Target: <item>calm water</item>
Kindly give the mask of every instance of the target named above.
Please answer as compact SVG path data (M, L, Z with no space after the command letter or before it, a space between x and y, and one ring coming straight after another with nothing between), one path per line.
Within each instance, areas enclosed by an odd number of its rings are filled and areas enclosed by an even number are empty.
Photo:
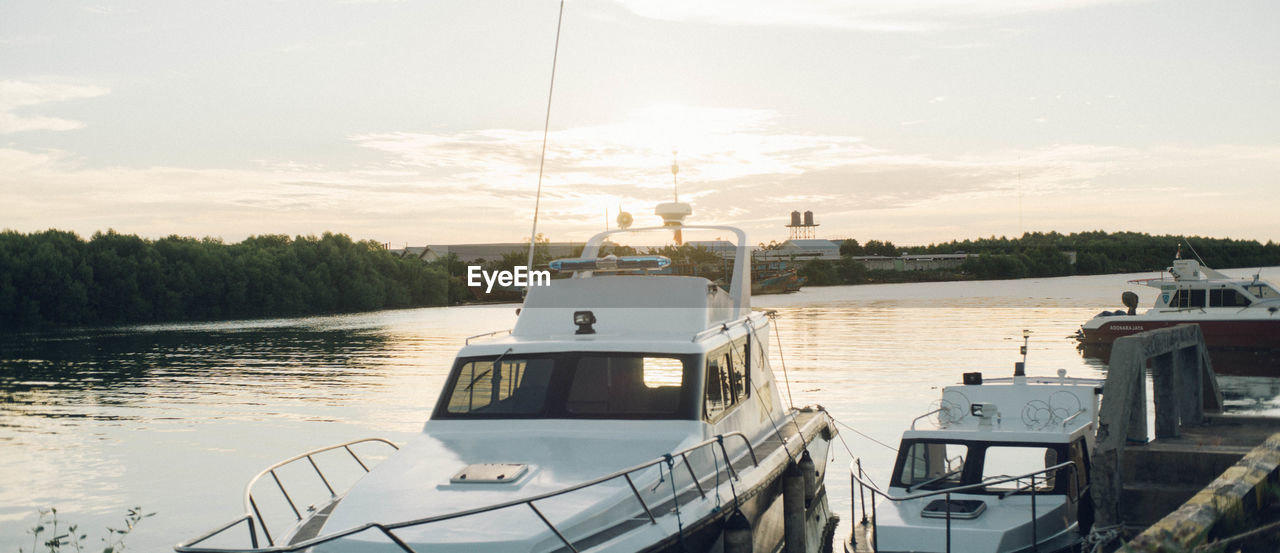
M117 528L127 508L138 505L159 514L143 522L126 543L135 551L163 551L239 514L243 484L265 465L315 447L372 435L402 442L419 430L441 388L450 362L466 336L513 326L515 305L420 309L335 317L6 335L0 341L0 553L31 547L28 530L39 507L57 506L61 517L87 528L93 545L110 525ZM1118 308L1120 291L1133 289L1150 305L1155 290L1123 284L1143 274L1024 280L810 288L792 295L756 297L754 305L777 310L781 350L773 343L773 363L780 380L784 361L794 404L823 404L843 425L842 436L876 481L885 482L895 452L877 442L895 445L902 430L964 372L981 371L990 376L1011 374L1024 328L1032 331L1028 373L1050 375L1063 367L1073 376L1104 376L1104 364L1082 358L1070 337L1079 325L1100 310ZM1273 379L1226 378L1223 383L1237 406L1280 414L1280 385ZM829 486L833 509L849 521L848 452L837 444Z

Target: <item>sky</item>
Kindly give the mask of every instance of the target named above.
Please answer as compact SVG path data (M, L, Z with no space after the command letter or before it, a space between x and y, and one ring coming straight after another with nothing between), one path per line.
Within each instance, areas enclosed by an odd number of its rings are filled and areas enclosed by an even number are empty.
M641 225L657 223L652 207L673 197L671 162L677 156L679 200L693 204L691 223L740 225L755 243L786 239L790 211L814 210L818 237L889 240L901 246L1031 232L1128 231L1280 241L1280 2L1265 1L1026 0L704 0L569 0L564 4L537 231L556 241L583 241L625 209ZM532 224L560 3L554 0L320 0L92 1L6 0L0 4L0 228L29 233L55 227L88 236L109 229L156 239L173 234L238 241L252 235L341 233L394 246L527 240Z

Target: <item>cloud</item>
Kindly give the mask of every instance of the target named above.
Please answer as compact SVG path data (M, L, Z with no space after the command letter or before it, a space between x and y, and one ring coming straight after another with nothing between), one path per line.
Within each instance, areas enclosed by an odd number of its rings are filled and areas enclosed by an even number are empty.
M1079 9L1091 6L1133 0L1042 0L1029 2L1024 0L917 0L908 2L900 0L808 0L793 2L780 2L765 0L718 0L691 2L680 0L616 0L621 6L637 15L654 19L685 22L702 22L720 25L821 27L882 32L923 32L947 28L981 19L1032 13Z
M11 80L2 80L0 84L0 134L39 130L67 131L84 127L82 122L52 117L19 113L23 108L46 103L101 96L110 93L109 89L97 86L68 84L52 82L38 82Z
M657 223L651 206L671 198L671 150L678 147L680 200L693 203L697 223L741 225L758 242L785 237L784 225L791 209L814 210L824 235L846 235L915 244L992 235L1015 235L1024 230L1123 230L1276 239L1272 176L1280 173L1280 145L1238 145L1127 147L1073 143L948 155L877 147L857 136L801 133L783 127L784 118L776 111L663 105L639 110L620 120L554 131L550 139L538 230L557 240L581 240L603 227L622 207L635 215L637 226ZM328 230L398 244L514 241L529 234L542 132L512 129L483 129L442 133L394 132L351 136L352 145L381 154L381 159L346 168L266 159L245 170L162 167L88 167L72 153L0 148L0 222L22 232L60 227L86 234L109 228L156 237L168 235L219 236L232 241L254 234L318 234Z
M671 181L668 171L675 151L680 169L679 178L684 181L719 181L757 174L798 174L822 166L845 163L850 159L875 153L859 137L792 133L776 129L779 113L769 110L658 105L640 109L620 121L553 131L549 138L546 173L553 183L584 183L669 188ZM433 170L455 182L509 189L526 189L534 182L542 140L542 132L493 129L444 134L414 133L363 134L351 137L356 144L392 155L392 165Z

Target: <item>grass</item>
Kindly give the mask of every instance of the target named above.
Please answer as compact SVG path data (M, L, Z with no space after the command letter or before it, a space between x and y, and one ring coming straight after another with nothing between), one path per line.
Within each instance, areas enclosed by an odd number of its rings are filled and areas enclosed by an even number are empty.
M35 525L26 532L32 536L32 548L29 553L52 553L93 551L97 546L90 547L85 542L88 538L87 533L82 532L78 525L72 524L63 527L58 517L57 508L38 509L39 515ZM107 527L108 535L102 538L102 553L119 553L125 551L124 539L130 534L141 520L155 515L155 513L144 513L141 507L128 508L122 529ZM28 553L26 549L19 548L19 553Z

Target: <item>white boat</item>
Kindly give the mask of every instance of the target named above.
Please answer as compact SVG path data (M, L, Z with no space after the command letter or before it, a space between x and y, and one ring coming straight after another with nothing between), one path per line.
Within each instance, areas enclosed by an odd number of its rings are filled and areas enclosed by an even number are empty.
M423 431L342 492L325 479L326 494L306 508L290 485L279 486L295 516L281 529L260 513L265 493L248 486L244 516L175 549L180 552L245 551L246 546L213 548L204 544L239 537L252 551L374 552L393 551L471 552L556 551L779 551L785 539L789 551L829 549L836 518L829 513L823 482L829 443L837 434L832 420L821 408L792 409L783 405L769 362L770 315L750 308L749 244L743 231L732 227L683 225L687 204L661 204L666 226L599 233L587 243L581 258L554 261L551 265L574 276L530 288L513 330L469 341L459 352L435 408ZM736 234L738 259L728 293L704 278L644 274L670 262L658 256L597 257L603 240L619 233L674 229ZM325 474L313 459L324 453L348 454L366 467L348 443L293 458L294 465L308 460L317 474ZM285 470L280 464L260 474L267 483Z
M1100 313L1082 325L1079 335L1082 345L1088 348L1108 346L1117 338L1139 332L1181 324L1194 323L1199 325L1208 346L1214 348L1280 349L1280 293L1274 285L1255 276L1251 279L1232 278L1190 259L1176 259L1168 270L1170 277L1136 280L1131 283L1149 286L1160 290L1153 307L1140 314L1136 312L1137 296L1129 291L1121 298L1129 310Z
M845 551L1005 553L1029 551L1049 552L1067 550L1078 545L1092 523L1092 504L1089 498L1089 454L1093 445L1102 380L1067 378L1061 369L1057 378L1029 378L1022 375L1020 362L1014 377L983 381L980 373L966 373L963 385L944 387L940 407L917 418L903 436L887 491L873 486L856 459L851 468L856 488L854 498L870 493L870 505L863 501L863 521L845 543ZM937 428L915 429L917 422L934 416Z

